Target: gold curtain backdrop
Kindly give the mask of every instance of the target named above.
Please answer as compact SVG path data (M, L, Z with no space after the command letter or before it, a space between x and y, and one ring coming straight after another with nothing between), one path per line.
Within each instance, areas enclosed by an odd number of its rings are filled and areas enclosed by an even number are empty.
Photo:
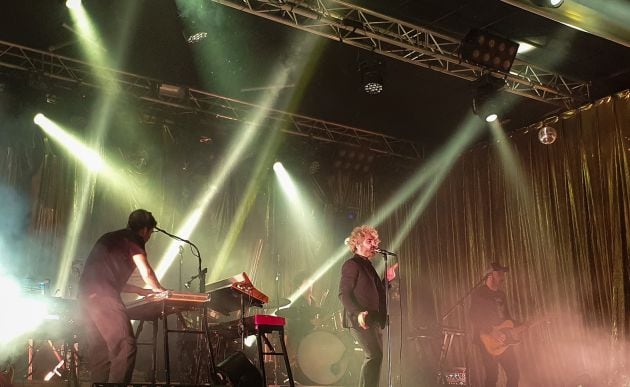
M548 316L548 322L531 328L522 345L516 348L522 370L522 386L574 386L580 383L626 380L628 304L625 294L628 287L629 196L630 108L628 91L562 115L554 125L558 132L557 140L552 145L542 145L537 138L539 124L513 134L507 145L515 156L513 165L507 165L499 155L500 145L495 143L477 147L462 155L403 245L401 251L404 278L406 335L412 336L429 320L435 321L482 277L489 262L498 261L509 266L507 291L514 317L522 321ZM468 335L465 343L457 343L449 361L451 365L468 365L473 383L479 385L481 366L476 349ZM445 321L446 325L470 328L466 317L467 303ZM435 303L435 312L430 318L422 315L428 309L414 306L426 305L425 297L431 297ZM387 227L395 232L405 214L404 206ZM417 345L403 339L404 353L414 354Z
M439 324L462 329L467 335L455 337L446 365L468 367L471 385L479 386L482 370L467 318L468 299L442 322L441 317L482 278L490 261L498 261L510 267L506 291L514 317L520 321L548 317L545 323L532 327L516 350L522 368L522 386L575 386L579 383L626 380L629 299L625 295L629 285L628 249L630 217L629 199L630 93L626 91L560 116L552 125L558 130L556 142L545 146L536 139L540 123L511 134L506 140L476 146L462 153L398 249L400 267L399 280L392 289L391 312L392 356L394 385L415 386L433 383L441 339ZM341 246L351 227L369 220L405 181L406 176L387 166L368 174L349 174L324 168L317 174L300 177L301 188L311 199L312 207L302 215L320 228L315 234L299 228L271 172L258 189L229 259L221 274L223 278L247 270L259 288L273 298L289 296L296 288L291 279L301 272L313 273ZM78 164L70 160L53 143L39 149L11 139L3 141L0 175L4 190L16 191L25 203L28 235L22 246L30 254L2 255L3 266L18 277L54 277L72 213L83 174ZM175 232L210 174L194 175L182 170L170 151L177 146L169 135L152 136L160 142L153 167L142 171L135 183L150 188L161 203L141 203L131 187L126 198L116 197L103 180L89 186L88 219L78 238L76 261L84 258L99 234L123 226L129 211L140 206L154 212L161 226ZM205 265L211 272L221 245L226 239L253 169L250 159L230 175L190 237L199 244ZM340 260L314 285L315 299L325 298L322 308L328 315L341 308L337 296ZM400 205L378 228L385 248L394 240L409 217L421 192ZM186 251L184 259L169 270L163 282L170 288L177 288L180 278L195 274L196 262ZM155 263L170 242L156 234L148 246L151 261ZM13 122L3 120L2 131L12 130ZM350 219L343 214L346 208L354 211ZM124 173L138 175L139 171L130 169Z

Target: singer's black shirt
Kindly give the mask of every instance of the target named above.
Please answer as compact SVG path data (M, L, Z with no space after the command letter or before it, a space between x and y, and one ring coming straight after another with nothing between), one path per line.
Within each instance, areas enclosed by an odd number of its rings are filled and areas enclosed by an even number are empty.
M355 255L343 264L339 289L339 293L340 299L344 307L344 327L351 327L358 326L357 315L363 311L368 311L368 326L374 321L384 328L386 316L385 286L386 280L380 278L373 265L367 258L355 254Z
M99 238L89 255L86 261L79 285L79 294L85 296L96 294L101 296L120 297L120 293L136 267L132 257L137 254L145 254L145 241L141 236L129 229L122 229L105 234Z

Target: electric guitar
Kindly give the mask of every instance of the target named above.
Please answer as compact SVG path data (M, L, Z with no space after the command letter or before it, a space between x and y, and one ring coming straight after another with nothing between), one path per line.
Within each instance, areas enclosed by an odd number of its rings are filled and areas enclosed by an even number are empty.
M480 333L480 339L486 351L491 355L495 357L500 355L511 346L521 343L521 335L529 328L544 322L549 322L549 318L540 318L542 319L535 320L516 327L514 326L514 322L510 320L505 320L500 324L493 327L493 331L502 333L506 336L504 340L500 340L496 338L490 333Z

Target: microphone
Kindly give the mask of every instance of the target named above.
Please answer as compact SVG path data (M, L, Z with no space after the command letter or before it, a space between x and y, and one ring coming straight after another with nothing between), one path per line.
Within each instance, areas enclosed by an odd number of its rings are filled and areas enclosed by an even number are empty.
M377 248L373 250L377 253L378 253L386 255L395 256L397 257L397 254L383 249Z

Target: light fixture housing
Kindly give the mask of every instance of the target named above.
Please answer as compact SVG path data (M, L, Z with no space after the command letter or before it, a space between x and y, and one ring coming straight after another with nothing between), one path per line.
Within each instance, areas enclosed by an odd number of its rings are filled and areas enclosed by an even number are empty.
M370 59L361 62L359 65L359 69L361 80L361 87L364 92L371 95L377 95L383 92L384 88L383 77L383 62L377 59Z
M464 37L461 43L460 53L462 60L474 64L505 73L509 73L516 56L518 50L519 44L497 35L483 30L473 29Z
M541 7L552 8L557 8L561 6L564 2L564 0L531 0L532 3L536 5Z
M547 125L543 126L538 132L538 139L542 144L547 145L553 144L556 140L558 135L556 130L554 127Z
M505 85L505 79L493 77L489 74L486 74L473 82L473 91L472 104L473 112L485 121L489 123L497 120L503 112L504 108L504 105L500 95L500 91Z

